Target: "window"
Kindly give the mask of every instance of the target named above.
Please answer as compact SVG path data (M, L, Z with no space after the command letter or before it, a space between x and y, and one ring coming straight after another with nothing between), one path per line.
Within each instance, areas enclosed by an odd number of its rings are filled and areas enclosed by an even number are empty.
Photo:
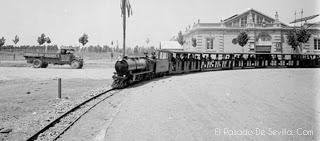
M315 38L314 41L314 50L320 50L320 39L318 38L319 39Z
M206 41L206 45L207 49L213 49L213 38L207 38Z
M168 54L165 52L160 52L159 60L160 59L168 59Z
M278 43L275 43L276 50L277 52L281 52L282 51L282 47L280 42L276 42Z
M263 18L259 16L257 19L257 24L262 24Z
M252 14L253 23L255 23L256 18L255 20L255 14Z
M245 27L247 23L247 19L246 18L242 18L241 21L241 27Z

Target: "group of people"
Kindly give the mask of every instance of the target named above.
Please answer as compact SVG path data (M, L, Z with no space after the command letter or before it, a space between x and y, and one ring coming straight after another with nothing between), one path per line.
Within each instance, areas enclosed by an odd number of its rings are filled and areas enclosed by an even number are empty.
M270 63L273 61L280 62L278 61L291 60L302 60L304 61L317 59L320 60L320 56L306 56L305 55L303 59L299 56L295 57L294 55L289 56L281 55L259 54L214 54L216 55L208 54L203 55L197 54L175 54L177 55L171 57L172 66L172 70L175 71L178 69L184 70L187 68L190 70L195 69L199 69L199 67L203 68L220 67L227 67L231 65L234 65L235 67L250 66L258 65L262 65L262 64L266 66L271 64L265 64L266 62ZM308 61L311 62L313 61Z
M151 57L150 58L155 60L156 58L156 53L155 52L151 52ZM145 57L148 58L149 58L148 53L146 52L144 52Z

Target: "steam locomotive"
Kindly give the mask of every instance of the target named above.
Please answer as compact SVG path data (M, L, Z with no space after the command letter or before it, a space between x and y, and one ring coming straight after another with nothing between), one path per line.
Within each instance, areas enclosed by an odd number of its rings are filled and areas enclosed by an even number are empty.
M311 68L316 67L320 67L320 54L293 54L271 53L226 53L204 52L190 52L179 50L169 50L163 49L157 51L157 54L153 54L152 57L144 56L146 57L124 57L116 61L115 66L116 71L113 76L112 88L124 88L134 83L144 80L148 80L166 75L205 71L227 70L234 69L242 69L265 68L301 68L306 67Z
M154 57L148 58L150 57L147 56L143 57L128 57L120 58L122 59L116 61L115 65L115 69L116 71L113 76L113 80L112 87L115 88L122 88L126 87L131 84L143 80L148 80L152 79L156 77L162 76L168 72L168 61L157 59Z

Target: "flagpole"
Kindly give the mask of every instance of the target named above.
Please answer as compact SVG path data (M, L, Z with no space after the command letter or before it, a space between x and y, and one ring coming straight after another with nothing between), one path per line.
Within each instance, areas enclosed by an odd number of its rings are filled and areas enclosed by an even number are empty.
M121 56L125 57L125 53L126 49L125 51L126 41L126 0L122 0L122 10L123 14L122 12L123 24L123 55Z

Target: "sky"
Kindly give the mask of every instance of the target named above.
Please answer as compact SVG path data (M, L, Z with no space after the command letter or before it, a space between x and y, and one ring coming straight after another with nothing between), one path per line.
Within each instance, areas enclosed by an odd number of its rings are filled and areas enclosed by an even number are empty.
M110 45L111 41L118 42L120 46L122 43L122 23L120 9L120 0L0 0L0 37L6 37L6 45L13 45L12 40L16 34L20 37L19 45L37 45L36 39L43 33L51 38L52 44L63 45L80 45L78 38L84 33L88 34L89 38L89 45ZM188 26L200 19L200 22L218 22L222 19L225 19L235 14L239 14L251 8L261 12L271 17L274 17L276 10L279 14L280 21L287 24L294 20L294 12L304 10L304 16L309 16L315 14L320 14L320 0L218 0L130 0L133 12L133 14L127 21L127 46L146 46L146 40L148 37L150 41L149 45L158 46L160 41L166 41L177 34L181 29L183 31ZM313 21L320 21L319 16Z

